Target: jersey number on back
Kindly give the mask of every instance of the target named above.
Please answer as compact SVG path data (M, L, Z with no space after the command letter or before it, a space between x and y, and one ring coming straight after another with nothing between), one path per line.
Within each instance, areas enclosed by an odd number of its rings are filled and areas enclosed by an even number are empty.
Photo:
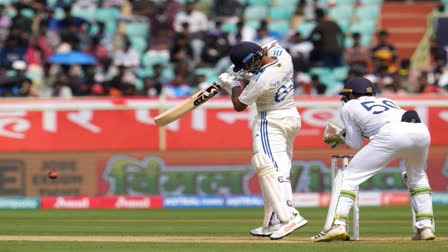
M373 112L373 114L379 114L388 110L391 108L397 109L399 108L396 104L389 100L382 100L382 102L376 101L369 101L361 102L361 104L367 111L371 111L372 109L376 108Z
M274 98L275 102L279 102L283 101L288 93L294 90L293 78L291 78L291 84L287 86L285 85L283 85L278 88Z

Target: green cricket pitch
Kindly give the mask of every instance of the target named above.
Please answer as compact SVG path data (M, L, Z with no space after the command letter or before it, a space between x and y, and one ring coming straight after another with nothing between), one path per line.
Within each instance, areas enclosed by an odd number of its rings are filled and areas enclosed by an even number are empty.
M335 248L342 251L408 251L448 251L448 206L434 206L434 214L436 218L436 241L411 241L412 224L409 206L389 206L387 207L360 207L360 241L333 242L327 243L312 243L309 238L318 233L322 227L325 220L327 208L298 208L302 215L310 221L307 225L281 240L273 241L269 239L250 236L248 231L262 224L263 208L219 209L189 209L107 210L0 210L0 251L25 251L29 252L40 251L113 251L196 251L296 251L300 250L311 251L334 251Z

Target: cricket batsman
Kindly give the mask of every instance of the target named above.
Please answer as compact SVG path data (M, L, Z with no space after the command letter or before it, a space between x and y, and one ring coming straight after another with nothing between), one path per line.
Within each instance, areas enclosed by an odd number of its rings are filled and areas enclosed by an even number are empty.
M424 168L430 144L430 134L428 128L420 119L416 111L412 110L406 111L400 108L394 101L387 98L375 97L375 88L368 79L361 77L355 77L350 79L345 83L341 93L344 104L340 111L340 115L343 126L339 128L330 122L327 129L332 128L335 133L327 138L325 142L334 147L345 143L348 147L359 150L343 170L343 179L340 180L342 184L338 196L334 199L338 200L335 209L329 209L328 214L334 214L334 218L327 218L334 222L329 224L330 228L311 238L315 242L338 240L343 240L347 238L348 234L347 230L348 216L356 197L359 185L371 177L393 160L400 157L404 160L407 178L406 183L410 193L410 203L415 215L412 240L435 240L434 229L434 221L431 196L431 189ZM369 143L363 147L363 139L369 139Z
M304 226L307 222L294 207L290 178L291 162L293 154L293 142L301 127L301 117L297 110L293 97L294 90L293 75L293 67L291 55L274 41L262 47L252 42L241 42L233 46L230 51L230 58L233 64L228 72L223 73L219 76L220 84L230 93L234 109L239 112L244 110L250 105L255 103L257 108L257 115L252 125L252 137L254 154L251 160L252 166L258 178L264 203L264 218L263 225L250 231L250 235L268 237L273 240L281 239L295 230ZM239 82L240 78L250 78L249 84L243 88Z

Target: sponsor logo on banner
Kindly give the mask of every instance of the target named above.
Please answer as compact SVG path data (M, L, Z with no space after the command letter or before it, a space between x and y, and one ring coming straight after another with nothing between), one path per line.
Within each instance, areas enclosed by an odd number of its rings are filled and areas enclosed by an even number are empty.
M21 196L25 195L26 178L25 163L23 160L14 160L6 159L4 160L0 160L0 195L5 196Z
M162 158L155 156L148 156L140 160L127 156L119 155L107 159L105 168L100 169L105 186L101 187L100 195L164 195L229 195L260 194L259 186L254 173L250 165L192 165L166 166ZM293 160L290 179L293 192L330 192L329 166L321 160L313 160L301 161ZM396 162L394 166L390 166L376 174L370 179L360 185L361 192L370 191L408 191L401 179L401 172L404 168L404 162ZM319 200L319 205L327 205L325 196Z
M22 197L18 198L11 198L7 197L9 198L0 198L0 209L35 209L39 208L39 198L26 198Z
M190 166L166 167L164 163L160 158L152 156L148 157L141 161L125 156L116 156L109 159L107 166L103 173L103 177L109 184L107 195L186 195L247 194L247 181L254 175L249 165L235 166Z
M167 196L163 198L164 202L164 208L217 208L224 207L224 196Z
M360 192L359 195L359 205L362 206L379 206L381 203L381 193L379 192Z
M293 196L293 200L296 207L316 207L320 205L320 202L321 198L319 194L320 193L294 193Z
M387 193L388 192L384 193L381 193L381 205L405 205L409 204L409 193L405 192L401 193L391 193L393 192Z
M262 196L258 195L253 195L255 196L249 195L241 195L237 196L227 196L225 199L225 206L233 208L234 207L263 207L264 205L263 201Z
M57 197L55 203L53 204L53 208L58 208L77 209L86 209L90 208L90 199L87 197L73 198L61 197Z

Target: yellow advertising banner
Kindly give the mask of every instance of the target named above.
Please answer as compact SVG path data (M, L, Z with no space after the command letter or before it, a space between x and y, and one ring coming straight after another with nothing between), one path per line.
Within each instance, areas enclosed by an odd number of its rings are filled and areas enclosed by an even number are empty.
M0 154L0 196L66 196L95 195L96 191L95 154L85 153L8 153L6 154ZM49 179L47 175L49 171L55 171L58 175L58 179Z

